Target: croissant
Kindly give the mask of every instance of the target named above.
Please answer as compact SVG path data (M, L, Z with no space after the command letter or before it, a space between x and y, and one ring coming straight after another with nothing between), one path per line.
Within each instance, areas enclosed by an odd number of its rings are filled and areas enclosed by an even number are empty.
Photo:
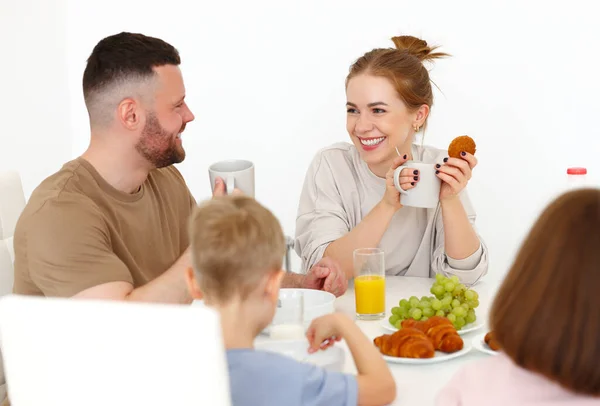
M426 335L431 341L435 349L447 353L452 353L460 350L464 347L464 342L452 324L447 318L439 316L434 316L425 321L416 321L413 319L407 319L402 322L402 328L415 328L425 333Z
M424 332L424 328L423 326L425 322L412 319L406 319L401 322L402 329L403 328L416 328Z
M433 346L438 350L447 353L452 353L463 349L464 343L462 339L450 321L446 318L437 316L439 317L433 317L425 322L426 334L432 341Z
M379 349L381 353L388 356L408 358L432 358L435 354L434 348L431 342L422 331L411 328L404 328L391 335L385 335L374 338L374 343Z
M484 340L487 345L494 351L497 351L501 349L500 345L496 339L495 334L491 331L485 335Z

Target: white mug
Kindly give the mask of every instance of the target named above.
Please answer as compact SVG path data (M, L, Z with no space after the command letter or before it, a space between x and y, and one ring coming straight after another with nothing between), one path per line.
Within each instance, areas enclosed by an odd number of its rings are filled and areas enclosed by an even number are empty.
M424 163L422 162L407 161L405 164L397 168L394 172L394 187L402 194L400 203L404 206L423 208L435 208L438 204L441 185L441 181L436 175L436 169L435 164ZM412 189L403 190L400 185L400 172L406 168L415 169L419 171L419 180ZM411 172L410 176L416 176Z
M236 188L242 191L247 196L254 197L255 191L254 163L246 160L226 160L212 164L209 168L209 174L212 190L214 190L216 178L220 178L225 182L227 194L231 194Z

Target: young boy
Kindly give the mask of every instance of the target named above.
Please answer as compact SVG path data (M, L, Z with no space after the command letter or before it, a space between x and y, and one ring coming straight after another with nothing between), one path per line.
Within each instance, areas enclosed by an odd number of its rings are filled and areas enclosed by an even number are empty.
M275 313L282 273L282 261L285 251L285 240L280 224L273 214L252 198L227 196L210 200L199 206L192 216L190 228L192 262L194 269L189 269L187 275L190 292L194 298L204 298L205 304L218 310L220 314L229 368L232 401L234 406L367 405L384 405L394 401L396 386L387 365L374 345L359 329L352 320L340 314L331 314L314 320L307 333L311 352L327 347L326 340L345 339L352 353L359 376L330 372L306 363L301 363L281 355L255 350L252 345L256 337L272 320Z

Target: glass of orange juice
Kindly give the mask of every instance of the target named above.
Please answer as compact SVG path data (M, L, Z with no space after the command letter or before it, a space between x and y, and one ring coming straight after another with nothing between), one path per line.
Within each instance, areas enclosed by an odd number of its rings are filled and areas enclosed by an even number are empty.
M361 320L375 320L382 319L385 315L385 272L384 253L381 249L375 248L362 248L354 251L354 282L356 309L357 318Z

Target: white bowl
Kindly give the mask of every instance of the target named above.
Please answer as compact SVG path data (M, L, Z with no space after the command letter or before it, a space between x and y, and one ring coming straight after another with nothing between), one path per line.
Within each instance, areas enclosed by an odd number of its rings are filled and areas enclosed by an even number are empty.
M197 306L204 307L206 306L203 301L202 299L196 299L192 301L191 306Z
M279 298L284 300L280 303L285 304L285 299L298 297L300 295L304 295L304 329L306 330L314 319L327 314L335 312L334 304L336 297L332 294L328 292L310 289L282 288L279 292ZM271 325L274 324L284 323L289 314L290 309L286 309L284 306L276 309L273 322L263 330L263 334L269 334ZM205 306L203 300L194 300L191 306Z
M255 343L255 349L277 353L291 358L300 362L309 363L333 372L343 372L345 360L345 353L343 349L335 345L325 350L321 350L310 355L307 351L309 344L305 338L304 340L272 340Z
M328 292L310 289L283 288L285 289L280 289L279 296L282 306L277 308L275 314L272 325L285 322L290 310L285 307L286 299L298 297L300 294L304 296L304 325L305 330L315 318L331 313L335 312L334 304L336 297L332 294Z

